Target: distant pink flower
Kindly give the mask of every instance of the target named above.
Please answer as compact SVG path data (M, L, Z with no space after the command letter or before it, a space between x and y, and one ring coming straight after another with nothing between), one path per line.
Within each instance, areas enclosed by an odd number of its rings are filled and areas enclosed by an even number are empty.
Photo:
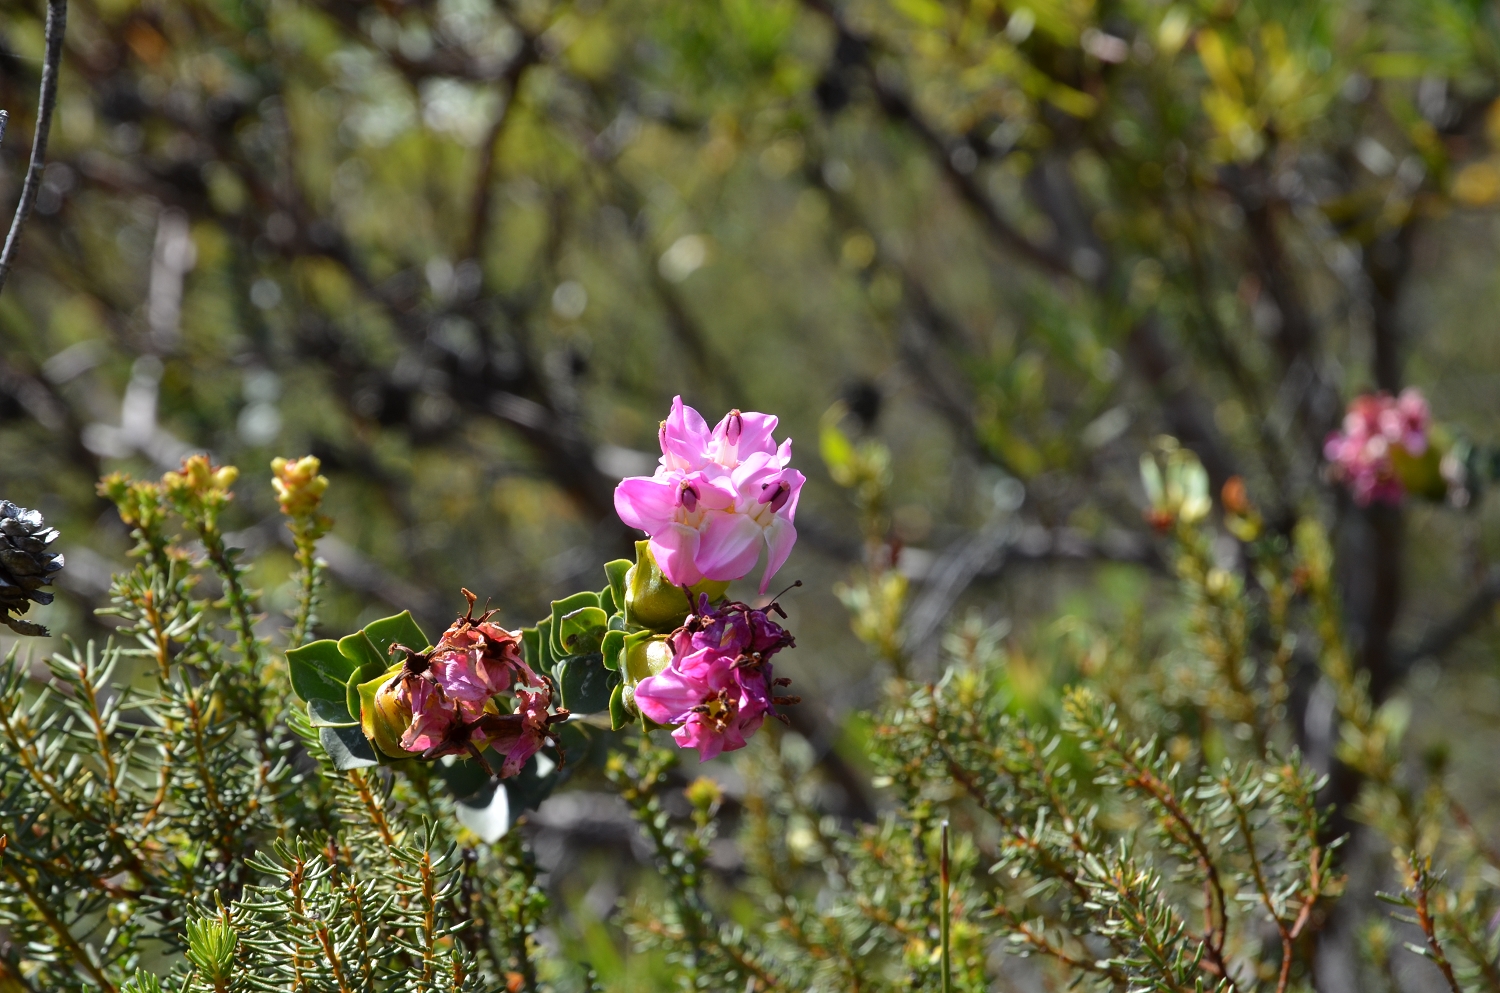
M742 747L774 709L774 704L795 702L795 698L774 696L775 689L788 681L774 679L770 656L794 643L791 635L769 618L767 613L735 602L711 611L704 595L697 611L671 638L675 656L666 669L637 683L634 702L643 714L660 725L678 725L672 735L681 747L699 749L701 762Z
M1427 450L1430 413L1427 403L1418 390L1407 388L1396 399L1385 393L1360 395L1350 403L1341 431L1331 433L1325 442L1324 455L1329 462L1331 477L1346 484L1358 505L1367 506L1373 502L1396 504L1401 501L1404 491L1392 458L1393 449L1399 447L1410 456L1420 456Z

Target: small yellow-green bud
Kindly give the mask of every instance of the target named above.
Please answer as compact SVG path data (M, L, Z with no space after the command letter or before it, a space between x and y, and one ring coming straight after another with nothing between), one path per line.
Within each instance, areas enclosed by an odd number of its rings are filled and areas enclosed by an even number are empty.
M663 632L673 630L683 622L691 611L688 597L681 588L672 584L661 570L651 553L648 541L640 541L636 543L637 562L627 571L625 613L627 622ZM730 583L704 580L689 588L695 600L699 594L706 593L712 602L722 599Z
M664 671L672 661L673 649L667 638L661 635L647 635L643 631L638 636L627 638L624 652L626 681L632 686L641 680Z
M403 758L415 754L401 747L401 741L412 722L412 708L401 692L403 665L396 665L380 676L358 686L361 708L361 727L366 737L383 753L392 758Z
M710 811L721 802L723 794L720 784L713 779L705 776L697 778L684 789L684 794L690 803L695 809L706 812Z
M294 460L278 457L272 461L273 477L272 481L282 512L289 517L298 518L309 517L317 512L321 499L329 484L327 478L319 474L320 460L313 455Z

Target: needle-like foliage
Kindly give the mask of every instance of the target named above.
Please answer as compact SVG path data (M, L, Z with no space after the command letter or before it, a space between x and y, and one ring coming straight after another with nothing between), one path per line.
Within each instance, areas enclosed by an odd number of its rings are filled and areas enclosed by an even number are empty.
M1345 886L1321 772L1304 760L1284 711L1298 643L1327 686L1341 727L1340 760L1365 783L1356 814L1396 846L1398 922L1451 990L1500 989L1493 928L1500 862L1431 761L1419 777L1400 760L1405 711L1398 700L1377 707L1349 662L1324 533L1312 522L1273 534L1241 492L1222 509L1244 555L1239 571L1219 565L1204 472L1192 455L1167 444L1147 471L1153 519L1168 536L1183 605L1169 643L1095 632L1064 649L1053 679L1038 682L1021 650L969 622L948 634L941 679L892 678L883 707L857 724L884 804L865 824L829 816L812 746L795 733L760 733L736 759L742 789L705 776L681 785L678 754L647 732L573 739L571 767L598 766L638 823L653 878L624 901L624 936L683 989L781 991L985 990L1019 969L1044 986L1130 993L1279 993L1310 988L1319 933ZM135 566L112 583L113 637L36 660L12 650L0 675L0 977L26 990L367 992L597 989L588 965L542 952L561 939L521 831L481 843L452 799L456 764L360 759L360 742L338 749L338 707L305 708L291 693L282 653L303 645L315 623L320 576L317 465L277 464L300 567L289 642L272 642L244 566L219 527L235 474L196 456L158 483L111 477L100 487L135 531ZM866 631L872 647L900 673L905 648L884 623ZM1388 963L1389 925L1367 931L1372 960ZM494 782L500 803L532 787ZM725 874L722 855L736 850L738 873ZM888 604L899 621L904 593Z

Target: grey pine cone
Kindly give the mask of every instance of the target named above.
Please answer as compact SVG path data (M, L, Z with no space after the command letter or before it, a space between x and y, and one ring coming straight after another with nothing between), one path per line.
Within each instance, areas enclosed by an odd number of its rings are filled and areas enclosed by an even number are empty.
M46 627L18 618L29 610L31 603L50 604L55 595L40 588L51 584L52 576L64 567L64 555L47 550L60 534L57 530L47 526L40 512L24 508L6 500L0 500L0 620L22 635L44 636L48 634Z

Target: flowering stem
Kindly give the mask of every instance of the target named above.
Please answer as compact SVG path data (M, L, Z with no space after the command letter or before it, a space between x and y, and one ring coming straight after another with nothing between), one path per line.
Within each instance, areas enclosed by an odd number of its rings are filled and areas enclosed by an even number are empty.
M321 576L321 564L315 553L315 539L303 532L296 535L296 560L299 566L298 578L300 585L293 629L289 641L289 648L300 647L306 643L310 632L317 622L317 602Z
M225 584L225 594L239 639L241 653L251 672L259 671L260 647L254 632L249 597L244 590L238 565L232 560L224 543L222 533L215 527L202 527L200 532L209 558Z

